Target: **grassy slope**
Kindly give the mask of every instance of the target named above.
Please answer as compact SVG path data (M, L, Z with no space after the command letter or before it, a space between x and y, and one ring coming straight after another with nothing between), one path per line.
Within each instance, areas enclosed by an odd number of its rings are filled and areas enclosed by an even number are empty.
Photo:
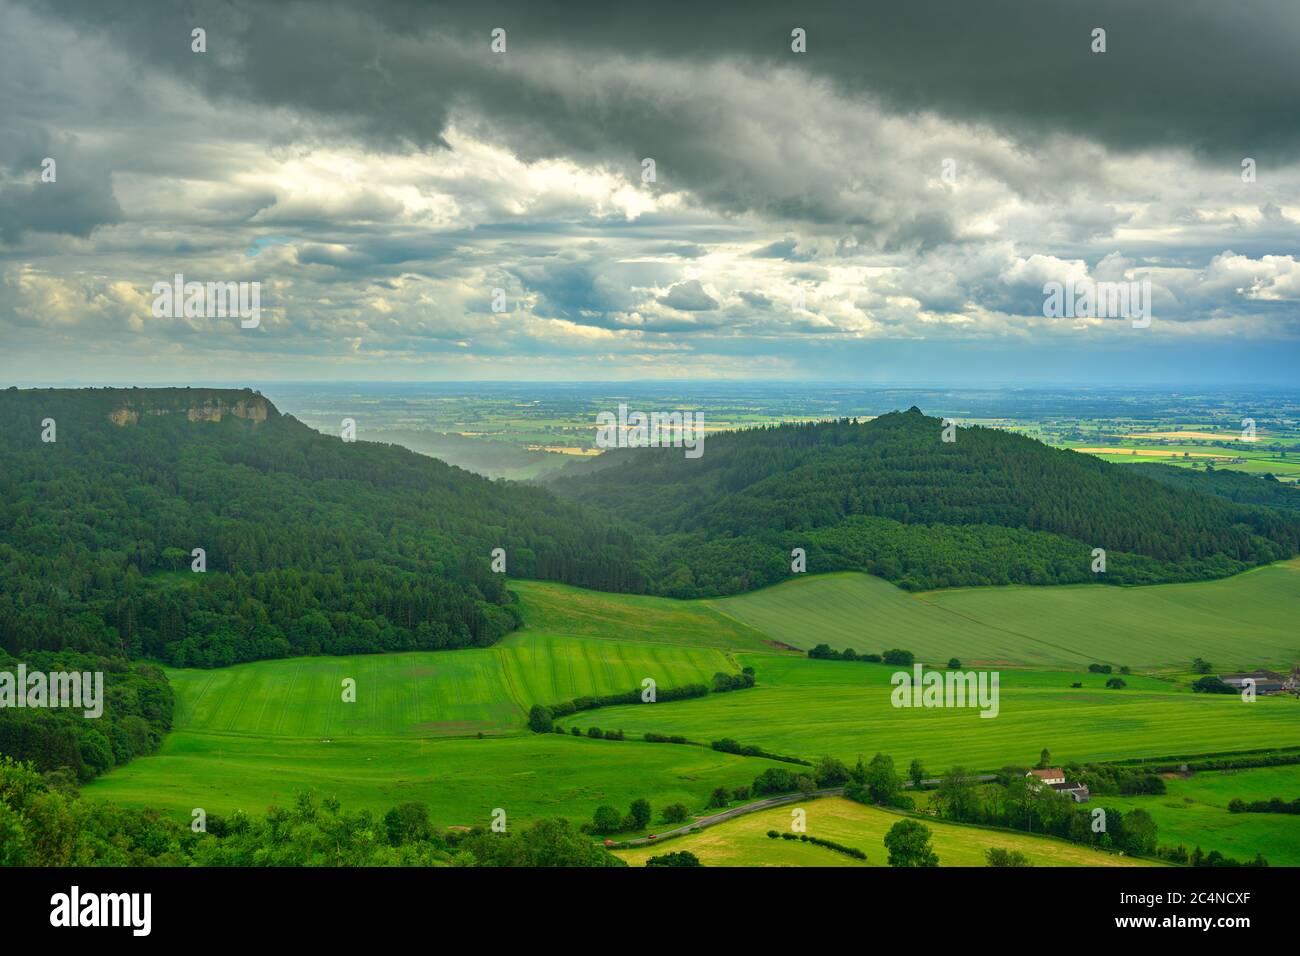
M825 848L765 836L768 830L788 832L791 824L791 807L781 807L744 816L697 833L675 838L659 846L617 852L632 865L641 865L651 856L678 850L690 850L707 866L885 866L889 856L882 839L902 815L839 798L825 798L805 804L807 834L864 850L868 859L864 862ZM932 830L931 842L942 866L985 866L985 850L997 847L1023 852L1037 866L1122 866L1155 865L1047 838L969 827L927 820L924 824Z
M1130 675L1126 690L1106 690L1104 675L1065 672L1001 671L1000 712L996 719L980 718L976 709L917 709L892 707L890 677L896 669L886 665L740 656L740 661L755 664L760 685L752 690L652 707L619 707L601 711L601 718L629 731L680 734L696 740L714 740L726 736L780 753L816 757L827 752L847 761L882 750L904 767L916 756L939 771L958 763L980 770L994 770L1003 765L1032 763L1044 746L1059 760L1075 761L1227 751L1281 746L1300 736L1300 700L1265 697L1247 706L1235 696L1197 695L1160 680ZM1077 690L1068 686L1077 680L1085 686Z
M1166 780L1168 791L1166 795L1134 797L1104 797L1104 804L1124 810L1142 808L1150 814L1159 828L1159 840L1162 845L1183 844L1190 850L1199 845L1204 851L1218 850L1225 855L1240 859L1252 859L1260 852L1275 866L1300 866L1300 816L1275 814L1229 813L1226 808L1231 799L1238 797L1248 802L1279 797L1289 801L1300 796L1300 765L1227 772L1201 773L1187 779L1175 778Z
M1097 661L1141 667L1186 668L1192 657L1201 656L1223 670L1267 665L1286 666L1300 658L1300 634L1292 623L1300 617L1300 558L1219 581L1127 588L1080 586L967 589L910 595L875 577L841 573L803 579L712 603L719 610L786 643L806 649L817 643L877 652L895 646L912 650L923 660L943 662L955 655L965 663L1014 663L1034 666L1073 667Z
M716 610L706 602L677 600L647 596L610 594L541 581L512 581L509 587L519 595L528 631L641 643L680 644L738 650L774 650L765 634Z
M1063 655L1016 635L937 607L875 576L849 572L795 578L789 582L743 595L712 602L714 608L781 641L805 650L823 642L838 650L851 647L857 651L878 653L893 646L913 650L921 660L947 660L954 656L977 661L1014 661L1027 664L1046 663ZM1082 660L1082 655L1070 654L1070 664Z

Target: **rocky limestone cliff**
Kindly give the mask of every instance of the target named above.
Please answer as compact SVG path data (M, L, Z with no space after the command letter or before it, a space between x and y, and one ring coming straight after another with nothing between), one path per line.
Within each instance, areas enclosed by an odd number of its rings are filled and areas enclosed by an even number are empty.
M191 422L219 422L228 416L259 423L280 415L272 404L261 395L249 389L185 389L129 389L113 390L116 401L108 417L115 424L121 426L138 423L142 416L182 414Z

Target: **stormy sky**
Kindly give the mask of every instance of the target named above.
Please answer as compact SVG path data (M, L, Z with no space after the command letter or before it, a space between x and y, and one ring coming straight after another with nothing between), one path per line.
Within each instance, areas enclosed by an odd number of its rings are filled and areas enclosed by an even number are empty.
M224 380L765 378L947 383L1294 384L1300 324L1300 3L911 0L905 3L516 3L0 2L0 375L9 381L172 382ZM155 315L152 287L179 272L189 280L259 282L262 313L256 329L229 317ZM1044 283L1149 282L1152 322L1143 328L1123 316L1044 316ZM792 51L794 29L804 34L807 52ZM194 52L194 29L205 31L206 51Z

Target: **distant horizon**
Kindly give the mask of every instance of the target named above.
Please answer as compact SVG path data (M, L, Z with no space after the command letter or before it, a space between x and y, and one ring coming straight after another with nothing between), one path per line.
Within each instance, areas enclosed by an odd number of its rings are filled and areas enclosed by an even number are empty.
M262 390L269 387L288 386L342 387L347 386L404 387L435 386L558 386L631 388L642 386L685 388L704 386L794 386L813 389L850 388L877 391L928 390L975 391L1081 391L1195 395L1225 391L1275 391L1300 393L1300 382L1286 383L1252 382L1205 382L1198 385L1133 384L1069 382L1039 382L1013 381L978 383L931 381L876 382L845 379L789 379L697 378L689 379L422 379L277 379L258 382L228 379L196 380L17 380L0 382L0 388L38 389L51 388L201 388Z

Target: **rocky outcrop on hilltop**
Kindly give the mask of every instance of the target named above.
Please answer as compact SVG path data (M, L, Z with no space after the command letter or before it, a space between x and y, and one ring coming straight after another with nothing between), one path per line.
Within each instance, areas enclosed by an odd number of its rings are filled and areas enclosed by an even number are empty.
M138 389L105 389L112 399L108 417L115 424L122 426L138 423L142 416L182 414L191 422L218 422L229 416L258 423L280 415L273 404L254 390L176 388L156 389L142 388Z

